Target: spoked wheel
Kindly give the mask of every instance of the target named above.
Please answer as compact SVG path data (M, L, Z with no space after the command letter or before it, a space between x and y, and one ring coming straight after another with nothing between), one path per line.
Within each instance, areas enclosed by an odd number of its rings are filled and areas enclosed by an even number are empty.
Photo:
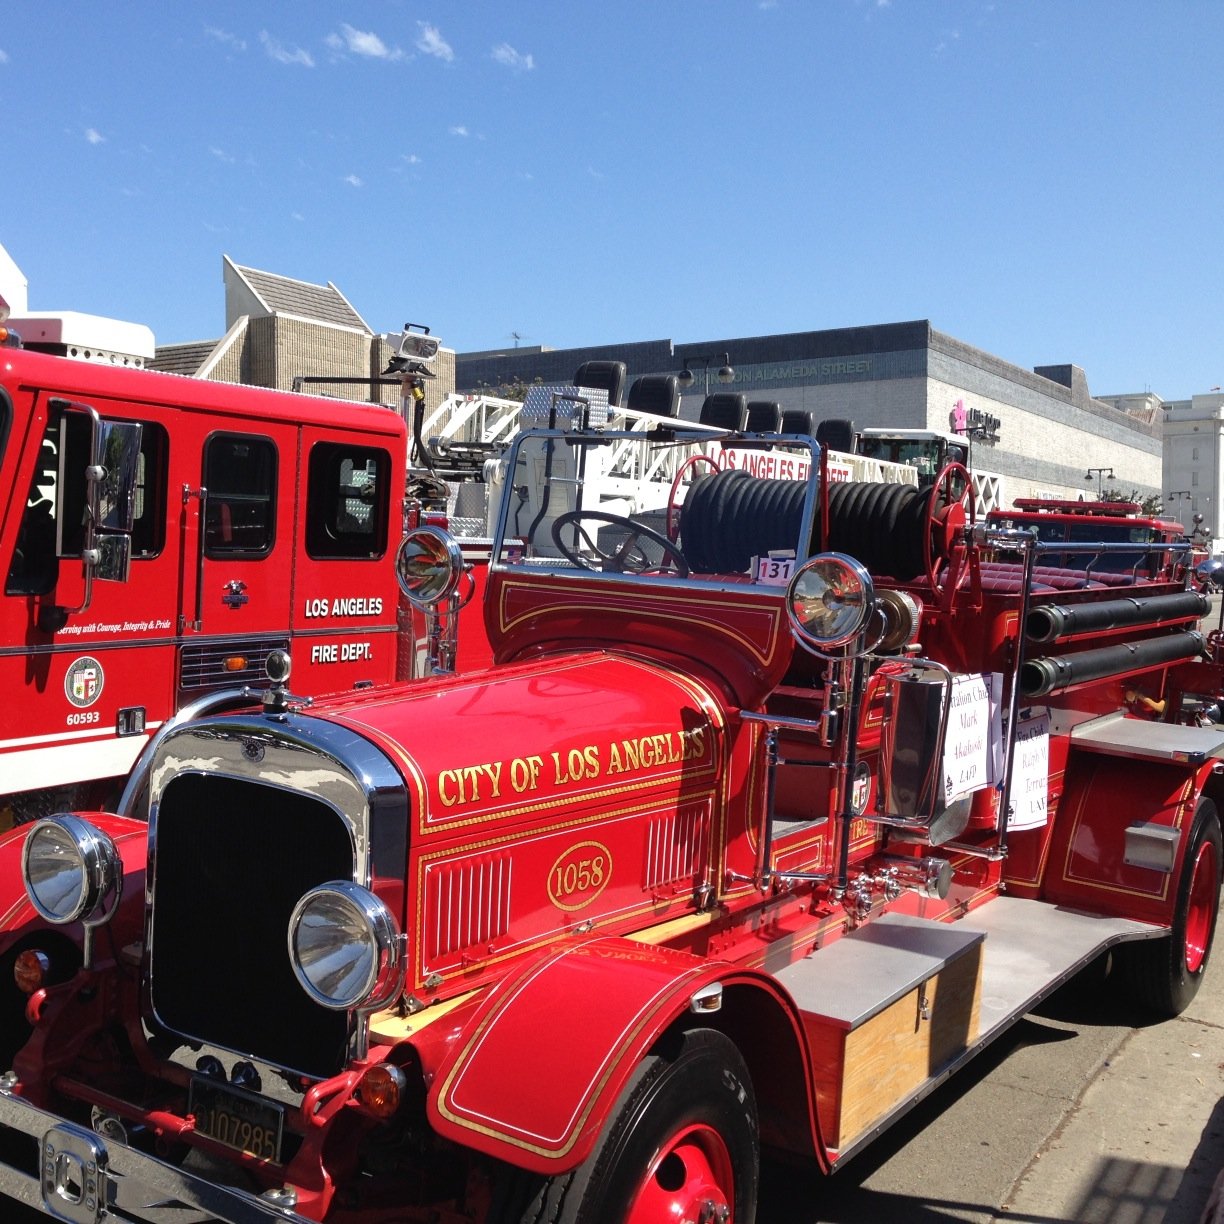
M644 1060L622 1096L604 1132L588 1159L570 1175L545 1180L519 1175L509 1193L494 1205L492 1218L505 1224L592 1224L754 1224L757 1197L759 1130L755 1099L747 1069L735 1045L721 1033L698 1028L680 1036L673 1057L653 1053Z
M581 568L624 573L671 573L681 577L688 576L689 568L678 546L662 534L643 524L626 517L602 512L578 510L565 513L555 518L551 531L553 541L566 559ZM618 529L613 544L599 539L598 527L612 527ZM653 545L660 557L655 561L642 546L643 541ZM572 542L565 539L565 528L572 528Z
M1178 884L1176 904L1171 934L1161 939L1124 945L1118 949L1116 959L1124 984L1142 1006L1166 1018L1181 1014L1195 997L1208 962L1218 914L1221 882L1222 842L1220 821L1215 804L1205 797L1198 803Z
M674 542L679 538L680 518L679 512L681 504L677 500L677 496L686 476L691 470L695 471L700 464L708 465L714 473L721 470L720 464L713 458L703 453L698 453L690 456L683 462L677 471L671 485L667 507L666 528L668 539Z
M964 582L969 572L965 563L964 548L960 541L961 532L966 523L973 524L975 520L971 477L964 465L954 462L946 465L938 475L929 495L923 536L926 574L934 592L937 588L939 558L947 558L949 563L948 586L945 594L948 601Z

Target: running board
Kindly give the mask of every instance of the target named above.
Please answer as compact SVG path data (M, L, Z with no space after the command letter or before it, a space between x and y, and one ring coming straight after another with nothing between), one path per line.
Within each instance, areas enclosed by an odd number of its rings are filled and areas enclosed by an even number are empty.
M1169 928L1123 918L1096 916L1038 901L998 897L951 924L888 913L774 975L801 1009L811 1052L821 1127L831 1165L840 1164L916 1105L992 1041L1106 949L1121 942L1165 936Z

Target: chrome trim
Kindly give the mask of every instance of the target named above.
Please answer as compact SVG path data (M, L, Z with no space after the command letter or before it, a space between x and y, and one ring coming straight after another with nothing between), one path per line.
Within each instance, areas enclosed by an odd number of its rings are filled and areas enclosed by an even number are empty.
M123 1213L120 1218L153 1221L212 1219L229 1224L308 1224L307 1218L268 1199L233 1186L226 1186L142 1152L116 1140L95 1135L84 1128L77 1127L13 1094L7 1085L0 1085L0 1129L26 1135L41 1145L45 1137L53 1134L61 1147L94 1152L96 1169L106 1203ZM0 1194L34 1208L44 1208L40 1179L6 1163L0 1154Z
M72 815L58 814L37 821L29 831L22 847L21 871L27 897L39 914L47 921L56 925L70 924L79 920L88 927L104 923L113 915L122 891L123 874L117 850L111 838L86 820ZM68 837L77 855L81 879L79 893L71 909L59 914L45 906L37 896L31 883L29 865L32 848L40 831L51 826Z
M251 713L199 719L172 729L158 746L149 767L149 823L145 902L145 943L142 962L142 1022L146 1037L164 1044L167 1033L185 1041L163 1057L193 1071L202 1052L215 1053L230 1070L234 1061L252 1061L261 1076L266 1096L278 1080L286 1084L293 1096L279 1098L300 1102L303 1086L317 1079L294 1068L265 1063L245 1051L218 1048L162 1024L153 1007L152 963L159 807L164 791L175 778L191 773L242 780L305 795L332 808L348 829L353 848L353 883L369 889L373 876L403 880L406 873L409 805L404 780L386 756L369 741L346 727L294 713ZM349 1017L347 1044L350 1059L367 1046L369 1013L353 1011Z
M394 918L385 904L367 889L348 881L331 881L310 890L299 900L290 917L287 936L289 958L296 978L309 997L322 1006L334 1010L377 1010L387 1005L401 987L403 964L401 938ZM351 1002L340 1002L323 992L311 979L302 961L297 936L312 903L326 897L337 897L355 911L373 947L374 956L368 972Z
M203 696L184 706L162 724L146 744L128 776L116 810L117 814L130 818L138 818L134 811L141 792L147 781L156 754L167 737L186 723L232 705L253 704L259 695L255 690L244 688L223 690Z

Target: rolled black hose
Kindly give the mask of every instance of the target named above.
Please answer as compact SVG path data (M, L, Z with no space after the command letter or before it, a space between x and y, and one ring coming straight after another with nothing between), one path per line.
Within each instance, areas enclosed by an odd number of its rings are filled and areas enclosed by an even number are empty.
M682 511L680 544L692 570L708 573L738 573L747 571L753 558L796 546L807 487L806 482L757 478L740 469L728 469L700 479L691 486ZM829 486L829 548L853 556L873 574L907 582L926 568L923 541L932 490L920 491L909 485L838 481Z

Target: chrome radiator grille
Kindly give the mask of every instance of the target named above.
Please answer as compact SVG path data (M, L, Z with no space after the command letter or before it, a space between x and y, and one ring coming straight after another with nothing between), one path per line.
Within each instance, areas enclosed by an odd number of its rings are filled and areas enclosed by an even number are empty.
M287 949L287 929L292 908L307 890L328 880L353 878L353 845L343 821L331 807L309 796L257 782L187 771L165 785L155 818L153 902L150 937L150 985L152 1006L159 1023L177 1035L321 1078L335 1073L344 1065L347 1017L310 1002L294 977Z

